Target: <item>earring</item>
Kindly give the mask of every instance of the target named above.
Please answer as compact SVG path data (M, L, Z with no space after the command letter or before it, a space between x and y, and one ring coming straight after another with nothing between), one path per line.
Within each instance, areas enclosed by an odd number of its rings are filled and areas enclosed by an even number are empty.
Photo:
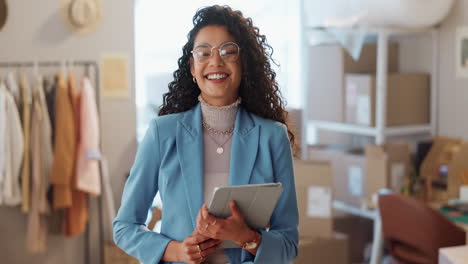
M196 83L198 82L196 80L194 76L193 78L193 82Z

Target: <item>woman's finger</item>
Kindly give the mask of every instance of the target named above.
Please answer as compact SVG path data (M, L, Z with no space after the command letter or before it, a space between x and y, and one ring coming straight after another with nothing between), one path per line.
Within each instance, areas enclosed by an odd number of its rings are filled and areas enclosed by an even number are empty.
M202 215L203 220L207 220L210 216L209 212L206 205L204 204L201 209Z
M196 227L199 234L202 234L207 236L208 238L209 236L208 230L209 224L205 221L200 221L202 222L198 223L197 227Z
M221 244L221 241L216 239L210 239L208 240L203 242L199 244L201 249L202 251L203 249L203 251L208 249L212 247L215 247Z
M210 214L206 205L205 204L202 208L202 214L204 221L205 222L211 225L216 223L217 219L216 217Z
M209 239L208 237L201 235L192 235L188 237L183 241L188 245L194 245L199 244Z
M199 213L198 211L197 218L196 217L197 221L198 222L202 220L202 212L203 208L204 207L200 208Z
M235 202L236 201L231 200L229 204L229 205L231 212L232 217L237 218L242 218L243 220L243 216L242 214L238 208Z

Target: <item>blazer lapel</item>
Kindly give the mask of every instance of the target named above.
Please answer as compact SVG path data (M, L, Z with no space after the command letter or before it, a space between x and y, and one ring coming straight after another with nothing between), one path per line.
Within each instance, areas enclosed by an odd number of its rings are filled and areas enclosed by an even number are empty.
M177 151L181 168L187 202L190 212L193 226L195 229L196 223L196 217L203 202L203 135L201 131L201 116L200 103L197 106L186 112L179 122L178 122L176 135Z
M237 114L232 144L229 177L229 181L230 185L240 185L249 184L252 170L255 162L258 149L259 135L259 126L256 126L249 114L240 106Z

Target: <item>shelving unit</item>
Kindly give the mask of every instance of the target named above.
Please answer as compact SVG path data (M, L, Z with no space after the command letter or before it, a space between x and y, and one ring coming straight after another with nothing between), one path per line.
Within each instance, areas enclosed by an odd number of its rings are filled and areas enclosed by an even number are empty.
M318 130L326 130L357 135L361 135L374 137L376 145L385 143L388 137L421 134L428 134L437 135L437 128L438 67L439 63L438 53L439 43L439 33L437 28L415 29L391 28L387 27L373 28L364 28L369 34L373 34L377 36L377 58L376 81L376 127L368 127L346 123L314 120L310 121L307 117L308 109L307 97L308 85L308 78L307 74L308 64L307 58L309 58L308 49L310 45L308 34L313 30L318 28L307 27L303 13L302 18L303 31L302 48L303 59L302 68L304 101L303 104L303 126L302 133L304 139L302 145L302 158L305 159L309 156L307 152L308 136L309 132L316 136ZM386 111L387 107L386 102L387 93L388 61L388 45L390 37L394 36L411 35L416 34L431 34L432 44L432 65L430 83L430 124L389 127L386 124ZM383 236L381 228L381 221L378 209L373 210L352 206L340 201L333 201L333 209L363 217L368 218L373 220L374 235L370 261L370 264L380 264L383 250ZM362 30L362 28L350 28L347 30Z
M438 67L438 56L437 52L439 44L439 36L438 29L433 28L427 29L412 29L390 28L368 28L364 29L370 34L377 35L377 58L376 81L376 127L369 127L340 122L333 122L317 120L307 120L306 116L302 121L306 124L304 135L308 135L309 131L314 130L326 130L352 134L370 136L375 137L375 144L383 144L389 136L400 136L425 133L429 133L433 135L437 134L437 100L438 92L437 87L438 81L437 77ZM387 107L386 102L387 93L388 61L388 44L390 36L396 36L416 34L429 34L432 36L432 59L431 82L431 95L430 124L390 127L386 126L386 111ZM306 37L308 33L314 29L306 26L303 33ZM309 44L306 40L303 49L306 55ZM304 101L304 113L308 112L308 104ZM307 80L304 78L304 91L307 92ZM304 69L307 69L307 61L303 63ZM349 28L350 31L359 30L355 28ZM303 153L305 158L308 153ZM307 58L307 55L302 56Z

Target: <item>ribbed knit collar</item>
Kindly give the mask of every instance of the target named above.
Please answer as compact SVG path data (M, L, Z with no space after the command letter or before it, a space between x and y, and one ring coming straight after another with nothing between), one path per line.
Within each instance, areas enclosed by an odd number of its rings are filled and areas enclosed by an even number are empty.
M232 128L234 124L236 117L238 106L241 102L241 99L239 98L233 103L229 105L223 106L215 106L208 104L200 95L198 98L201 103L201 108L203 120L208 126L217 130L226 130Z

